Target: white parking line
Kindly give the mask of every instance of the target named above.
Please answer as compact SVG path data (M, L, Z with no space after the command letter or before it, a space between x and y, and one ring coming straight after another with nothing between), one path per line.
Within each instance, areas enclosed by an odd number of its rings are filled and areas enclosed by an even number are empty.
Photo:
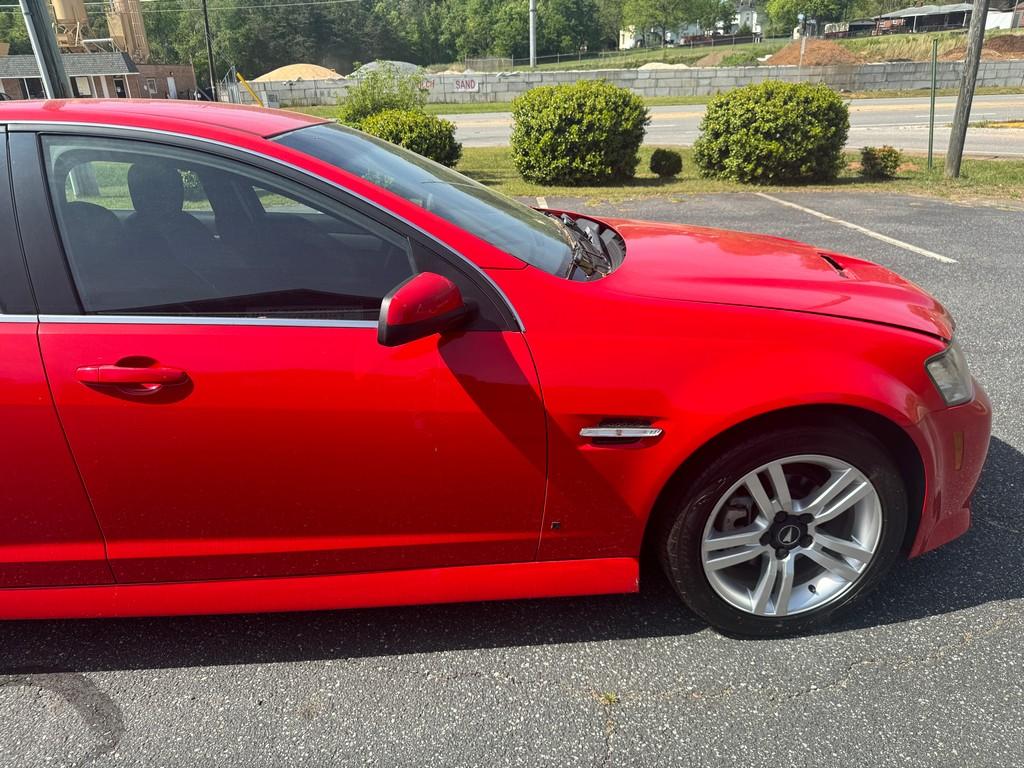
M539 208L547 208L548 206L546 199L547 198L539 195L536 199Z
M925 257L949 264L956 264L956 260L951 258L890 237L858 225L836 218L824 213L763 193L757 192L756 195L778 204L790 207L819 218L848 228L866 235L872 238Z

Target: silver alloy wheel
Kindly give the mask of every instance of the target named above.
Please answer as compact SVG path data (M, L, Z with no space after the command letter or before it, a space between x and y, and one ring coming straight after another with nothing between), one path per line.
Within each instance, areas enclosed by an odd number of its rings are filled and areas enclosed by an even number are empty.
M734 607L751 614L772 617L790 616L820 608L843 596L862 576L874 557L881 538L883 520L881 500L874 486L860 470L837 458L820 455L797 455L770 462L746 474L719 498L708 520L700 543L703 572L716 593Z

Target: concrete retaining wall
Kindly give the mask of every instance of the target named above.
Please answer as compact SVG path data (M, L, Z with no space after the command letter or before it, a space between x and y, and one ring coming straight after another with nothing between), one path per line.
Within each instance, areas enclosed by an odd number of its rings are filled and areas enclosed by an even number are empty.
M494 102L508 101L538 85L568 83L583 79L603 79L645 96L702 96L765 80L780 80L790 82L824 82L835 88L852 91L925 89L930 86L930 65L927 61L815 67L777 66L640 70L636 69L489 73L470 75L434 75L425 79L430 91L429 101L441 103ZM252 83L253 87L270 102L282 106L334 105L340 102L351 82L340 80ZM980 62L978 86L1024 87L1024 60ZM940 62L938 66L938 84L941 89L958 85L962 66L961 62ZM474 80L478 90L472 92L456 91L456 87L465 88L468 80ZM240 90L241 100L246 103L252 101L247 92Z

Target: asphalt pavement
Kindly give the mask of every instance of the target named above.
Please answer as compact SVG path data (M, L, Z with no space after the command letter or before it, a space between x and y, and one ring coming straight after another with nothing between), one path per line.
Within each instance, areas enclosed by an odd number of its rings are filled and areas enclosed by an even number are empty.
M929 100L925 98L902 98L898 99L858 99L850 102L850 131L847 146L853 148L888 144L907 151L926 152L928 144ZM651 107L651 120L645 140L649 144L691 146L699 135L699 125L705 109L704 105ZM457 137L466 147L507 146L511 130L511 113L447 115L457 126ZM1005 157L1024 157L1024 129L981 128L972 126L968 132L966 151L971 154ZM1024 95L976 96L971 115L971 122L1014 120L1024 120ZM944 153L949 141L950 126L955 106L955 97L937 98L936 114L935 145L939 153Z
M792 193L736 194L594 206L589 211L774 233L880 261L934 292L953 312L973 369L989 392L995 407L995 440L975 501L975 523L965 538L896 569L840 626L814 636L773 641L741 641L717 635L682 607L655 573L647 572L640 595L283 615L0 624L0 754L6 766L553 766L1005 766L1020 765L1024 751L1024 403L1021 393L1024 329L1024 211L874 194ZM957 260L949 264L806 212L822 213L925 251ZM549 205L588 211L581 200L549 198Z

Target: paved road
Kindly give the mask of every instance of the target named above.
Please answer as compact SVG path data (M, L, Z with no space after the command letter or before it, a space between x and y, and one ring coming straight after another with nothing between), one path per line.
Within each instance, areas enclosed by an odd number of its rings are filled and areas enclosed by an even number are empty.
M602 212L772 232L875 259L899 270L939 296L958 317L961 340L996 406L995 441L976 501L975 526L961 541L899 568L835 631L803 638L764 642L731 640L715 634L686 612L656 576L646 575L642 595L292 615L0 624L0 753L4 766L446 766L857 766L943 768L1019 765L1024 754L1024 504L1024 398L1020 393L1024 345L1024 266L1020 259L1024 212L881 195L792 193L775 196L958 260L944 264L750 193L602 206ZM581 201L551 198L551 205L581 209Z
M851 102L850 114L851 124L848 146L858 148L863 146L888 144L909 151L927 151L928 136L929 99L913 98L909 99L864 99ZM651 107L652 120L646 139L649 144L690 146L699 135L699 124L705 108L701 105ZM480 114L447 116L457 125L457 138L467 146L503 146L508 144L511 127L510 113L484 113ZM977 154L1024 158L1024 129L972 128L968 131L967 152ZM977 96L972 111L972 122L991 120L1024 119L1024 95ZM937 150L944 153L949 138L949 129L955 105L955 97L937 99L935 142Z

